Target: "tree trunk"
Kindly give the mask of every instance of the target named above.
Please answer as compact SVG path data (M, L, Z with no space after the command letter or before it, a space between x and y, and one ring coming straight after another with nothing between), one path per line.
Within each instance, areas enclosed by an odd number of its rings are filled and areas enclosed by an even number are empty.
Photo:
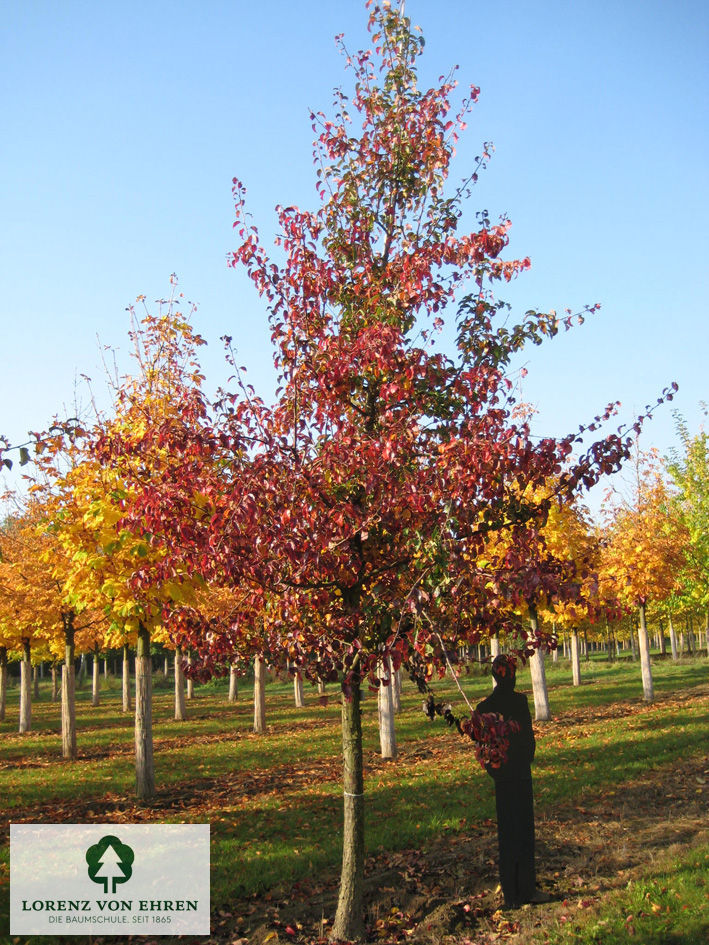
M136 777L136 794L139 799L146 800L151 798L155 792L152 720L152 663L150 653L150 633L141 623L138 632L135 666L135 755Z
M573 629L571 635L571 655L572 669L573 685L577 687L580 686L581 680L579 650L579 639L577 629Z
M69 760L75 760L77 756L75 685L75 646L74 637L73 614L64 614L63 621L65 644L65 656L62 668L61 693L62 758Z
M530 666L535 706L535 721L549 721L551 717L545 671L545 655L543 649L537 648L530 660ZM534 636L538 630L538 618L535 604L529 604L530 627Z
M696 651L694 631L693 628L693 620L690 615L687 619L687 624L688 654L692 657Z
M660 652L663 657L666 656L667 652L665 635L664 626L661 619L659 622L659 634Z
M399 714L401 711L401 698L402 676L401 668L394 671L393 668L391 659L390 658L389 663L392 681L392 688L393 710L395 714Z
M491 663L500 653L500 646L499 637L496 633L490 637L490 657ZM495 684L493 679L492 685L494 689Z
M654 697L652 673L650 658L649 638L646 623L646 617L645 606L643 603L639 608L638 642L640 654L642 679L643 683L643 692L645 701L653 701Z
M705 647L707 651L707 656L709 656L709 610L707 610L705 618Z
M92 706L98 706L100 701L99 696L100 670L100 665L98 648L95 648L93 656L93 663L92 667L93 671L92 676Z
M36 664L33 668L33 699L37 701L39 700L40 691L39 686L39 668Z
M57 667L57 665L54 661L51 666L51 679L52 683L51 694L51 700L54 704L59 700L59 685Z
M326 691L325 684L324 680L320 679L318 679L318 691L319 695L323 695Z
M126 642L123 646L122 679L122 712L129 712L131 708L131 694L130 671L130 653L128 644Z
M265 667L263 659L258 655L254 660L254 720L253 731L257 734L265 734L266 730L265 717Z
M192 700L194 695L194 681L189 675L186 680L186 700ZM187 656L187 666L192 666L193 658L191 650L189 650Z
M395 684L393 674L389 675L389 684L385 685L381 678L385 675L384 663L380 663L378 669L380 680L378 692L378 711L381 757L385 759L395 759L397 754L393 690Z
M305 708L304 690L302 674L296 670L294 677L294 696L296 708Z
M20 708L19 727L19 733L25 733L31 731L31 648L29 638L23 638L22 643L22 649L23 655L21 665Z
M86 654L82 652L80 657L79 676L79 686L82 686L86 676Z
M675 662L679 657L678 650L677 635L673 623L672 616L669 616L669 623L670 641L672 658Z
M185 688L185 679L182 664L182 650L179 645L175 647L174 658L174 682L175 704L175 720L182 721L186 719Z
M238 668L233 664L230 669L228 700L230 702L234 702L238 701Z
M164 658L163 669L163 674L164 678L167 678L169 674L169 658L166 654Z
M4 646L0 646L0 721L5 720L6 711L7 689L7 648Z
M364 805L360 685L358 681L351 684L351 698L349 702L343 696L342 711L344 814L342 870L336 914L330 937L334 940L357 940L363 936L364 889L363 885L364 863Z

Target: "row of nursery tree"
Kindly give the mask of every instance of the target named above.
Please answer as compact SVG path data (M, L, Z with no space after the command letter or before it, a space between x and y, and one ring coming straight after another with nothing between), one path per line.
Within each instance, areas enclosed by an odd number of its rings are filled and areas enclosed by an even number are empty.
M571 327L596 305L576 315L529 310L516 320L496 291L529 267L529 259L503 259L510 222L479 213L473 230L462 233L463 206L492 152L487 144L458 187L447 184L456 142L479 91L471 86L453 109L457 84L452 73L433 88L419 88L416 66L424 41L400 6L369 3L370 49L352 54L338 38L355 83L349 95L337 89L333 116L312 113L318 203L314 212L279 206L276 256L271 259L248 215L244 186L234 180L236 247L229 262L247 272L267 306L279 387L273 404L260 399L235 361L230 387L208 403L197 356L202 340L191 328L191 311L178 293L132 324L135 371L117 382L112 410L80 422L60 422L15 449L31 471L29 497L2 524L0 641L10 654L62 655L63 755L76 755L74 708L76 651L134 646L137 792L142 799L153 795L150 642L192 652L191 674L201 679L264 658L312 681L338 682L342 689L344 841L342 879L333 937L353 940L362 929L364 791L360 707L361 686L390 688L391 676L406 665L423 687L452 666L456 654L496 637L534 663L562 629L617 627L619 613L637 611L645 697L653 698L647 629L648 612L669 623L702 613L707 607L706 441L688 434L667 479L659 467L639 467L634 499L616 510L600 535L590 526L581 501L585 492L630 459L645 415L607 432L618 407L612 403L563 438L533 436L526 412L515 402L513 365L522 350ZM495 752L500 727L476 725L478 753ZM447 317L455 340L445 352L440 330ZM0 462L17 459L10 443L1 441ZM672 398L674 384L657 401Z

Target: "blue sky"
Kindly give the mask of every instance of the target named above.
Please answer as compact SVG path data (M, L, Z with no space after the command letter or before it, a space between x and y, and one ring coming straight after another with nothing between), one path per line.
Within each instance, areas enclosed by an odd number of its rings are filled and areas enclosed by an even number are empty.
M330 109L332 87L349 83L332 37L342 31L353 50L366 44L366 14L362 0L166 2L16 0L3 4L0 55L2 134L0 192L0 429L16 442L72 402L76 373L102 378L97 342L127 348L125 308L141 293L152 299L166 294L174 271L186 296L199 304L195 326L210 342L203 362L212 388L225 378L219 336L232 334L253 385L267 396L273 385L265 309L244 277L226 268L226 255L233 246L231 180L236 175L248 186L250 208L266 242L274 232L276 203L315 206L309 109ZM430 83L457 63L461 85L479 84L482 94L459 149L453 176L464 177L483 141L493 140L497 152L468 204L470 229L480 208L512 218L510 255L531 257L533 268L505 293L516 309L603 306L584 327L529 353L522 397L538 405L537 431L563 434L617 398L627 421L674 379L681 387L674 404L696 429L707 394L709 157L706 102L709 97L709 6L699 0L545 1L407 0L407 12L427 37L420 76ZM671 407L664 406L643 439L665 452L674 441Z

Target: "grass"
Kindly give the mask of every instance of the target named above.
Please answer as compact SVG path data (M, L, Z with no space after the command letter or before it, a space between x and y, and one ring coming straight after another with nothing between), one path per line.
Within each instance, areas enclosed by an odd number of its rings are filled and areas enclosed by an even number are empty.
M16 690L10 690L7 718L0 725L0 791L9 820L53 822L211 822L212 847L212 904L215 911L232 909L234 902L262 896L316 876L335 877L339 865L341 812L339 708L336 687L329 687L330 703L323 707L311 692L305 709L294 708L291 684L273 681L267 692L268 736L252 735L251 686L243 682L237 704L226 700L226 681L197 688L185 723L174 722L171 688L157 674L154 713L157 800L143 808L133 800L133 719L120 711L120 683L104 679L100 706L90 706L90 693L82 691L77 708L79 760L69 764L60 759L60 715L46 688L33 708L33 732L19 736ZM698 759L709 742L708 667L706 659L655 662L656 703L644 704L638 663L594 661L582 663L582 686L573 688L568 662L546 665L553 722L536 726L538 747L534 775L538 818L553 818L562 807L600 798L612 808L623 804L624 785L649 773L670 774L680 759ZM495 818L491 782L477 765L469 744L421 713L421 698L410 684L405 687L397 728L400 759L385 764L378 756L377 709L375 696L365 698L363 723L366 785L367 851L372 858L386 851L428 850L445 838L463 838ZM593 919L614 935L616 909L633 915L632 929L645 929L639 896L661 906L650 918L680 929L690 929L705 889L695 893L696 861L707 853L698 848L681 861L685 886L668 885L660 874L646 881L687 896L676 909L671 893L632 885L607 914ZM558 943L614 942L612 938L573 938L598 932L558 919ZM7 928L8 830L0 852L0 929ZM472 674L461 681L472 704L489 692L490 678ZM447 681L435 684L436 694L464 709L457 690ZM518 690L531 692L528 670L519 672Z
M600 908L580 922L563 913L557 925L545 940L550 945L629 945L696 945L709 939L709 845L703 843L684 856L649 870L637 880L630 880L623 891L606 897Z

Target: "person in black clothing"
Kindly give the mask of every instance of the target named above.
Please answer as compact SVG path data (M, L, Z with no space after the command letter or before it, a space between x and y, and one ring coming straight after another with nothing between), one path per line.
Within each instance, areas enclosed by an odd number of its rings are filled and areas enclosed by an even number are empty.
M548 901L549 897L536 889L533 793L532 786L531 765L535 752L535 740L527 697L515 691L515 661L511 656L501 655L493 660L492 669L495 686L492 694L476 706L479 713L497 713L507 721L517 721L520 731L510 733L506 763L497 768L488 765L486 769L494 779L498 830L500 880L506 908L513 908L525 903Z

